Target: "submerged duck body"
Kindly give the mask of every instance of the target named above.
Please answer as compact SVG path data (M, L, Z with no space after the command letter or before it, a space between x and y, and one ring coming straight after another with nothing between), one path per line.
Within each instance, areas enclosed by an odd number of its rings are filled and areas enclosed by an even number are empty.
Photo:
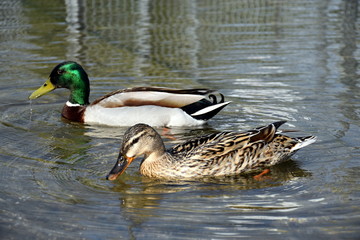
M37 90L30 95L29 99L35 99L57 88L66 88L70 90L70 95L69 99L64 106L62 112L62 116L71 121L90 124L97 124L115 126L130 126L140 122L146 123L155 126L186 126L201 125L214 116L226 106L230 102L225 102L222 94L219 102L213 94L214 90L204 89L184 89L186 90L152 87L138 87L119 90L110 93L89 104L90 84L87 74L80 64L71 61L67 61L56 66L52 71L47 81Z
M134 159L140 156L145 156L140 166L140 173L145 176L154 178L177 179L191 179L205 177L214 177L235 175L259 170L279 163L288 159L298 150L316 141L316 137L312 136L293 138L281 134L276 130L286 121L279 121L266 126L257 128L244 132L221 132L203 136L183 143L166 150L163 142L159 134L151 127L145 124L137 124L129 129L125 132L119 156L115 165L106 178L109 180L114 180L125 171L125 170Z

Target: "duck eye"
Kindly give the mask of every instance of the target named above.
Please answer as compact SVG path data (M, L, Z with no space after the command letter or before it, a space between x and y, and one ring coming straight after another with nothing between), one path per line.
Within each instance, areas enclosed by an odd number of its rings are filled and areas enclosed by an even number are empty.
M61 69L60 69L56 72L60 75L63 74L65 71Z
M132 141L132 145L136 144L136 142L137 144L140 138L139 136L138 138L137 138Z

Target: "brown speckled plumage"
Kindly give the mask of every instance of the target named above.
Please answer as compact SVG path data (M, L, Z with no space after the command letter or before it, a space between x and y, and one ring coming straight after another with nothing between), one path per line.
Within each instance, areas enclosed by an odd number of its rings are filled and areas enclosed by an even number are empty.
M108 179L113 180L125 170L132 160L139 156L145 155L145 157L140 166L140 171L142 175L155 178L181 179L192 178L197 178L207 176L221 176L234 175L258 170L278 163L287 159L299 149L312 143L317 139L313 136L297 138L293 138L277 133L277 128L281 126L285 121L273 123L269 125L244 132L221 132L200 137L175 146L170 149L166 150L164 145L159 135L154 129L147 125L143 124L138 124L128 129L124 136L123 142L117 163L109 174Z

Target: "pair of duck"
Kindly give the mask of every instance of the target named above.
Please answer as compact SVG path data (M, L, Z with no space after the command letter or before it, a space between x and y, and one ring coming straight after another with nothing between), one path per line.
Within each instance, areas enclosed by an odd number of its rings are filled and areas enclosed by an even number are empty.
M247 131L241 132L222 132L203 136L195 138L166 150L160 135L151 126L182 126L201 125L214 116L229 103L224 101L223 94L220 101L212 94L213 90L203 89L196 89L182 90L152 87L140 87L120 90L112 92L100 98L89 104L90 86L88 76L84 69L77 62L67 61L56 66L52 71L48 80L37 90L30 95L29 99L35 99L57 88L66 88L70 90L70 98L63 107L62 116L71 121L89 124L99 124L115 126L125 126L134 125L127 130L124 135L119 155L115 165L107 176L108 180L114 180L121 175L133 160L140 156L145 156L139 168L142 175L155 178L176 179L193 179L208 176L224 176L235 175L260 170L288 159L298 150L316 141L316 136L293 138L281 134L277 129L286 121L281 121Z

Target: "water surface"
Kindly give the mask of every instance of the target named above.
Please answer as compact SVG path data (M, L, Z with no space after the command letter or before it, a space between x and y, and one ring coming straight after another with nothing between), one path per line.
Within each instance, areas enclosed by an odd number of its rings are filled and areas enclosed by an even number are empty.
M360 153L358 141L360 132L359 34L358 3L352 0L246 1L164 1L97 0L85 1L3 0L0 4L0 107L1 111L0 128L0 235L2 239L229 239L233 238L274 239L356 239L360 236ZM164 139L167 146L189 138L214 131L247 129L279 120L287 120L286 129L300 129L303 135L313 134L319 137L317 142L300 151L288 162L271 168L271 172L263 181L255 181L252 175L199 181L157 181L143 177L138 173L139 161L133 164L119 180L111 182L105 180L105 176L114 164L122 135L127 128L113 128L70 123L60 118L60 111L68 96L67 90L57 90L32 102L27 101L29 94L44 82L54 66L64 60L75 60L82 64L91 78L91 100L115 89L137 86L153 86L183 88L206 88L217 89L233 102L203 127L170 129L176 140Z

